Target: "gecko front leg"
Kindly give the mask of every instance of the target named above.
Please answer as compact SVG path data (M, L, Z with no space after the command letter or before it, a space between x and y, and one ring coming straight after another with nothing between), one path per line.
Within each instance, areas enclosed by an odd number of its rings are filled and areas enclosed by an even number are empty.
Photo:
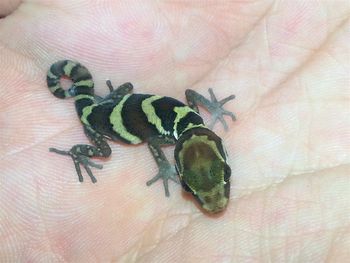
M217 99L212 89L210 87L208 91L209 91L211 99L210 101L202 95L191 89L187 89L185 93L188 105L198 113L199 113L198 104L206 109L211 113L212 119L208 126L211 130L219 119L222 124L225 130L228 131L228 127L226 122L223 116L226 115L231 117L232 121L235 121L236 119L235 115L231 112L224 109L223 105L229 101L234 99L235 97L233 94L219 101Z
M162 145L171 145L175 142L171 139L161 138L157 137L155 138L151 138L148 142L148 146L156 162L159 169L158 174L148 181L146 182L147 186L149 186L160 179L162 178L166 197L167 196L168 198L170 195L169 191L168 182L170 180L174 181L175 183L179 183L179 180L178 175L175 169L174 165L170 164L161 148Z

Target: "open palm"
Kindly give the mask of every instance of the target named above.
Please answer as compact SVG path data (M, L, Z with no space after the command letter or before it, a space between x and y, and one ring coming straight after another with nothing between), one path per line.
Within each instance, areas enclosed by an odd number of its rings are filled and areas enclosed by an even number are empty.
M222 262L321 261L326 260L342 262L349 257L350 223L350 174L349 170L350 148L349 26L350 8L347 2L243 1L192 2L152 1L137 2L125 1L59 1L31 0L23 3L10 15L0 20L0 155L1 174L0 205L0 261L67 262ZM46 72L50 65L60 59L74 59L85 65L94 76L96 94L103 96L109 92L104 80L111 79L114 85L130 81L135 85L134 92L166 95L185 101L185 89L191 88L208 97L207 89L212 87L219 99L235 94L236 100L225 104L226 109L235 112L238 121L229 123L228 133L218 123L214 129L223 139L229 155L232 172L231 183L231 201L225 213L214 217L203 214L189 197L183 194L180 185L170 184L171 198L165 198L161 182L146 188L145 182L157 174L157 167L146 145L128 146L111 142L112 157L107 160L95 160L104 165L103 170L93 170L98 182L93 185L86 175L84 183L79 183L71 159L48 152L49 147L68 149L75 144L88 142L76 115L73 100L59 100L50 93L45 83ZM9 7L0 3L0 13L4 14ZM168 149L171 159L173 148Z

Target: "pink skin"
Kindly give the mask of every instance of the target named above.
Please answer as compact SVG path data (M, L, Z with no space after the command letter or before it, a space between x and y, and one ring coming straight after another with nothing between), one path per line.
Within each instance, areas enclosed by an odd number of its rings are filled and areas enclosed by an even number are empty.
M350 204L349 156L350 151L349 62L349 6L346 2L290 1L275 2L271 1L221 1L206 4L192 1L176 3L152 1L54 1L32 0L15 7L15 1L0 1L0 14L14 13L0 20L0 165L1 169L0 208L0 261L19 262L105 262L120 260L126 262L282 262L294 257L303 262L344 262L348 259ZM190 199L181 194L180 185L170 185L171 197L165 198L161 183L146 188L145 182L157 173L157 168L146 146L130 147L111 142L113 153L109 161L96 160L104 165L104 170L93 170L99 183L92 185L87 176L83 184L79 183L71 159L48 152L49 147L67 149L74 144L87 142L75 113L73 101L56 99L46 88L45 75L49 65L59 59L76 59L89 68L96 81L96 94L107 94L106 79L110 78L115 85L130 81L134 84L136 92L168 95L183 100L186 87L207 95L208 87L213 87L219 99L235 93L236 99L224 106L237 114L238 122L229 122L229 132L225 133L219 124L214 129L224 140L232 167L231 201L225 213L213 218L203 214Z

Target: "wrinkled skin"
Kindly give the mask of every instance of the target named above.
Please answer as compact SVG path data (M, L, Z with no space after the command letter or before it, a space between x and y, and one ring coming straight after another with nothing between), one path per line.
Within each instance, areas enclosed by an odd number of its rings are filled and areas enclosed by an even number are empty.
M137 262L282 262L291 258L306 262L345 262L349 257L350 227L350 191L349 162L350 158L349 57L349 6L346 2L288 1L223 1L219 4L196 4L192 2L124 1L57 1L29 0L17 7L14 1L0 1L0 15L12 14L0 20L0 162L1 167L0 212L0 261L23 262L106 262L110 261ZM72 100L58 100L46 89L45 74L50 64L57 60L66 58L78 60L89 68L96 81L96 93L102 95L108 92L104 79L111 78L116 85L131 80L138 92L158 93L185 100L184 92L187 87L206 95L208 87L214 87L218 99L235 93L235 101L226 105L226 109L236 113L239 121L229 124L229 133L216 124L216 132L222 137L231 160L231 200L225 213L214 217L204 215L186 195L181 195L181 185L171 185L171 198L164 197L161 182L147 189L145 182L157 173L157 168L146 146L130 147L112 143L113 154L108 162L96 161L104 164L104 170L94 170L99 183L93 184L87 179L80 185L71 160L48 152L49 147L68 148L77 143L87 142L77 118Z

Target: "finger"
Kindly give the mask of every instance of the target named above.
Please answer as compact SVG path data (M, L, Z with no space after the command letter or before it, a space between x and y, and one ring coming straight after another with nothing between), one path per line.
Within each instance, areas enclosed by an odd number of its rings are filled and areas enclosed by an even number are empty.
M0 2L0 18L4 17L10 14L17 9L20 4L23 1L19 0L3 0L1 1Z

